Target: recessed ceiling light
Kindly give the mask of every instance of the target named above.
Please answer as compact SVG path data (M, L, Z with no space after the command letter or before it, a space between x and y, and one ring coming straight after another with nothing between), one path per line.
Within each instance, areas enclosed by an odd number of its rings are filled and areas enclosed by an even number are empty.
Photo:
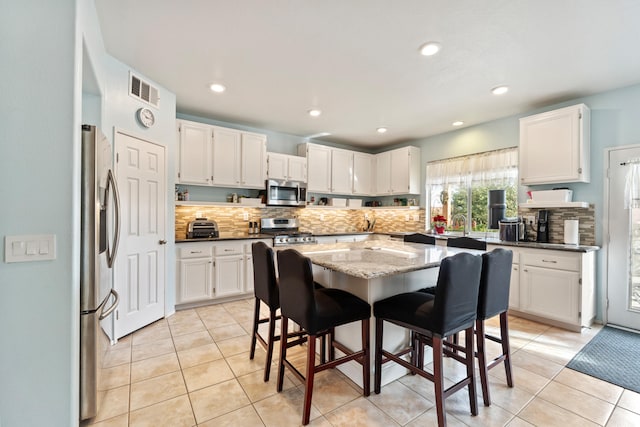
M217 93L221 93L225 91L226 89L227 88L223 85L218 83L214 83L210 85L210 90Z
M308 110L308 114L313 117L317 117L321 115L322 113L322 111L318 109L310 109L312 110Z
M507 93L510 87L502 85L504 86L498 86L491 89L491 92L495 95L501 95Z
M462 121L456 121L451 124L454 126L460 126L464 124L464 122Z
M420 47L420 53L425 56L430 56L434 55L439 52L439 51L441 47L440 43L436 42L428 42L426 43Z
M387 132L389 130L385 127L379 127L375 130L379 133L382 134Z

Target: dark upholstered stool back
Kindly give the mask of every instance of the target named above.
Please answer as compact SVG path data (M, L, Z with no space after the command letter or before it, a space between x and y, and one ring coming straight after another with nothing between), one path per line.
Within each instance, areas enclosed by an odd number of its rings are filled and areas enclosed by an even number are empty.
M314 324L316 319L316 310L314 286L312 267L311 261L294 249L289 249L278 252L278 266L281 286L280 291L280 301L282 313L286 313L287 317L294 321L310 333L314 334L318 332Z
M274 262L274 253L273 249L263 242L259 241L252 244L253 267L254 281L254 288L255 296L267 304L270 309L274 310L278 309L280 305L278 285L276 277Z
M469 249L486 250L486 242L464 236L466 237L452 238L447 239L447 246L450 247L464 248Z
M460 253L451 257L445 258L441 263L435 295L432 317L433 321L431 331L435 334L442 336L447 336L475 322L478 301L479 279L481 274L482 262L480 257L466 253Z
M411 234L405 235L403 240L406 242L410 242L435 245L435 237L426 235L421 233L415 233Z
M482 255L483 262L477 313L478 319L483 320L490 318L500 313L508 310L510 285L513 253L509 250L498 248L490 252Z

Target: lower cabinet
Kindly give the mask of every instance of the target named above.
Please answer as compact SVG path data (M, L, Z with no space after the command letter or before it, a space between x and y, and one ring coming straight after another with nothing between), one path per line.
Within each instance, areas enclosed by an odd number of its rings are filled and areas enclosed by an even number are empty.
M183 243L177 244L177 268L176 303L181 304L209 302L228 297L249 295L253 294L253 261L251 253L251 246L257 239L242 239L226 241ZM272 239L264 239L265 244L272 245Z
M515 314L541 321L576 331L591 324L595 317L595 252L581 252L523 248L514 249L508 246L501 246L514 251L514 259L512 267L511 286L509 305L511 311ZM488 251L499 246L488 245Z

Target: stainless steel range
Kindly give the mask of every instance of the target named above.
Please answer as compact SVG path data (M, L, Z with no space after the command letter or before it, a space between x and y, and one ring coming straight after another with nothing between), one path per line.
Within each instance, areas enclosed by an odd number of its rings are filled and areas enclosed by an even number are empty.
M310 232L303 232L299 230L299 220L294 218L268 218L264 219L261 219L261 233L274 235L274 246L279 246L301 244L312 244L317 243L316 239Z

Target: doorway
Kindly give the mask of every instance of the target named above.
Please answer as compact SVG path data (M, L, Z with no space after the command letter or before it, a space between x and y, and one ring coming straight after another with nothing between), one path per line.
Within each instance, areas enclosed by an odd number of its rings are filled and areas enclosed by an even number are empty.
M640 331L640 208L633 208L625 209L625 186L627 175L633 166L632 159L640 159L640 145L608 149L608 182L606 188L608 194L607 213L608 222L607 267L606 298L605 306L606 314L606 323L618 327Z
M114 319L114 331L116 340L157 320L164 317L165 297L165 250L166 246L165 229L167 205L165 147L119 132L115 133L116 165L116 178L119 183L121 203L121 241L114 271L115 281L114 287L120 295L121 302Z

